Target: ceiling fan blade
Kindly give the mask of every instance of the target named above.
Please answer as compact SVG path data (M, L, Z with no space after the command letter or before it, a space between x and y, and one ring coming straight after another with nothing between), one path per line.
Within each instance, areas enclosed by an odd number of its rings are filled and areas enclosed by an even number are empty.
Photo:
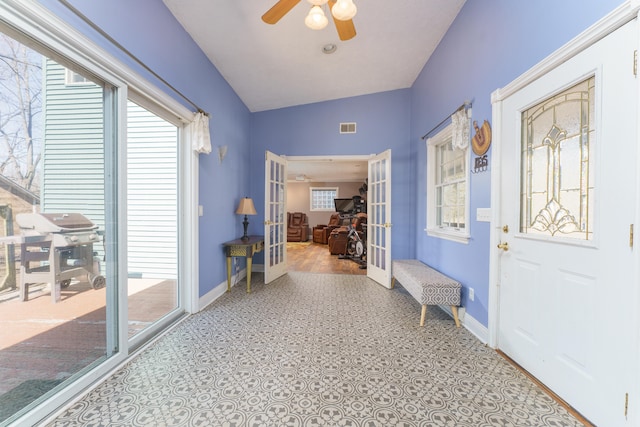
M337 30L340 40L344 41L349 40L356 36L356 32L353 20L342 21L337 19L332 15L333 20ZM336 3L336 0L329 0L328 2L330 11Z
M271 24L275 24L287 13L295 6L301 1L299 0L280 0L262 16L262 20L266 23Z

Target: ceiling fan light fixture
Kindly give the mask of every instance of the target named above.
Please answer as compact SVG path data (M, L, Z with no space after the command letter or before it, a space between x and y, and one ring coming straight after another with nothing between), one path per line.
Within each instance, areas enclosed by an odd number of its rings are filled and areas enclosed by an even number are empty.
M329 1L327 0L306 0L311 4L316 6L320 6L327 3Z
M326 27L328 23L328 20L323 11L321 7L317 5L314 5L305 19L305 25L311 29L320 30Z
M357 12L357 8L353 1L354 0L337 0L336 4L332 7L331 11L334 18L338 20L345 21L351 20L355 16Z

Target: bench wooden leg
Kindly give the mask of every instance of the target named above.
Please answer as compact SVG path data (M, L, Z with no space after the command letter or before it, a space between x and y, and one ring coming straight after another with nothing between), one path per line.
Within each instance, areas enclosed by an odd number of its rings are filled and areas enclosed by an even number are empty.
M391 289L394 289L396 279L394 278L396 277L392 277L391 282Z
M426 317L427 305L422 305L421 317L420 322L420 326L424 326L425 319Z
M452 305L451 307L454 318L455 323L457 328L460 328L460 322L458 316L458 310L457 306Z

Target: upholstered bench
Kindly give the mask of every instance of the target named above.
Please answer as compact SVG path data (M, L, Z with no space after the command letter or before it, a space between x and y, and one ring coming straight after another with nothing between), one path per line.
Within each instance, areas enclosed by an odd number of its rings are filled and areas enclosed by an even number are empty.
M460 304L461 294L461 284L427 265L415 259L410 259L406 260L392 260L392 289L396 280L422 305L422 309L420 322L420 326L424 326L427 305L447 305L451 306L452 311L456 326L460 327L457 308Z

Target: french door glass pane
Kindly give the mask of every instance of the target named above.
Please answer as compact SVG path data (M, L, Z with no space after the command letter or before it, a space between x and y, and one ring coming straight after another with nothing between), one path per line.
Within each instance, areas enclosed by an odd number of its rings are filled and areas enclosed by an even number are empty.
M117 282L106 273L105 265L111 262L109 271L116 271L104 248L114 245L115 237L104 226L114 218L106 218L105 206L114 206L117 201L105 199L105 189L112 186L106 179L105 165L114 163L105 144L105 91L102 84L76 71L72 71L5 35L0 35L0 102L2 139L0 154L0 330L0 423L5 422L70 382L74 377L115 352L115 330L110 313L117 312L116 307L107 307Z
M139 105L128 101L127 162L128 291L128 336L132 337L178 308L178 221L177 217L178 207L178 131L177 127Z

